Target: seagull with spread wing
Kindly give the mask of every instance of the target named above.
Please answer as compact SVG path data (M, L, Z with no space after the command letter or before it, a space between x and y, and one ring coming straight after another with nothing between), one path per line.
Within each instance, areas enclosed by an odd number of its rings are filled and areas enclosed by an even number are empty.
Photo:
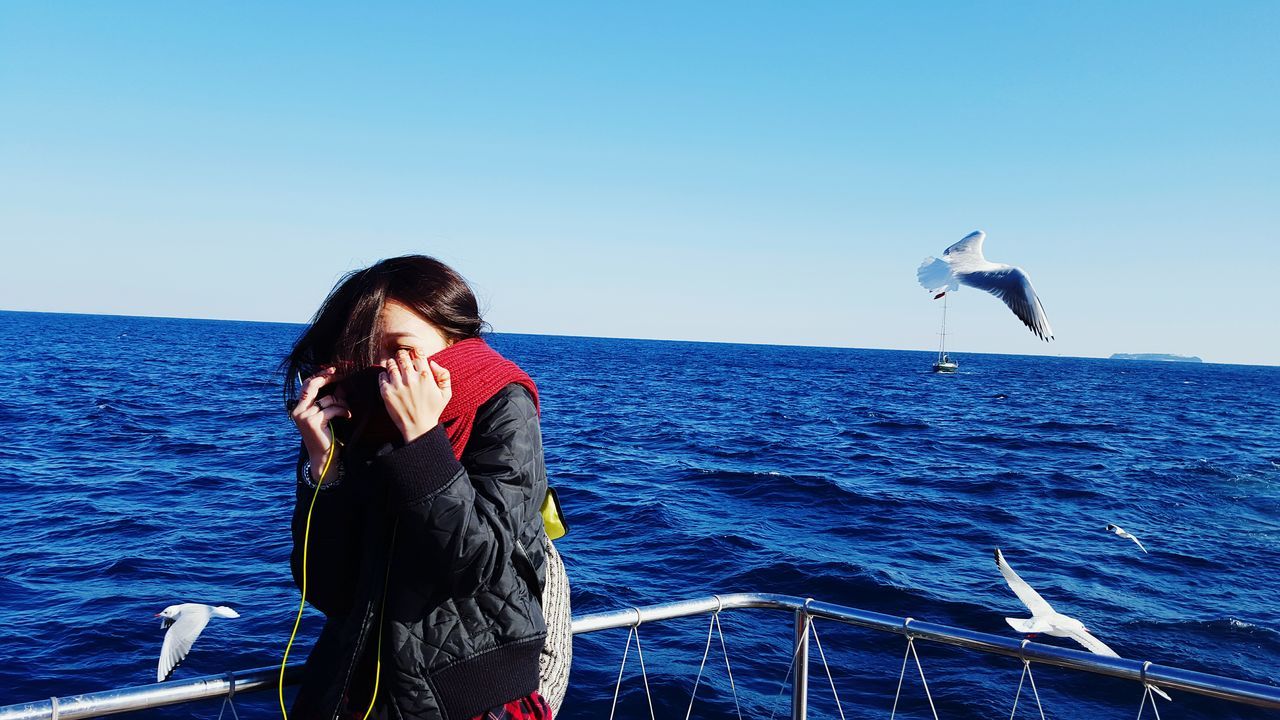
M1042 633L1058 637L1070 638L1095 654L1111 657L1120 657L1117 653L1099 639L1090 634L1081 621L1055 611L1039 593L1024 581L1020 577L1005 560L998 547L994 552L996 563L1003 577L1015 594L1030 611L1032 615L1030 619L1005 618L1006 622L1018 632L1028 634ZM1151 690L1167 700L1172 699L1155 685L1148 685Z
M945 250L942 258L927 257L918 269L917 276L921 285L930 292L941 293L958 290L961 284L987 292L1002 300L1031 331L1046 342L1054 337L1045 312L1027 274L1019 267L986 261L982 253L982 245L986 235L981 231L974 231Z
M162 619L161 628L167 628L161 651L157 671L157 683L166 680L187 655L197 638L213 616L228 618L238 618L239 614L231 608L224 606L212 606L195 603L184 603L169 606L155 616Z
M1108 524L1105 529L1108 531L1112 532L1122 538L1128 539L1132 541L1145 553L1149 553L1138 538L1122 528L1114 524Z

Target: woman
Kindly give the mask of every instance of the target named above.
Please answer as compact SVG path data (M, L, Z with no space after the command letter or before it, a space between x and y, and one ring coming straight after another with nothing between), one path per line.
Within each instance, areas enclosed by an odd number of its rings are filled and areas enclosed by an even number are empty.
M544 531L539 510L547 489L535 386L526 374L479 339L483 325L474 294L460 276L444 264L422 255L388 259L346 276L331 293L285 362L289 378L306 375L290 411L302 438L291 564L305 599L327 616L324 627L308 658L302 684L290 713L295 720L374 717L461 720L478 717L551 718L551 710L539 694L539 657L546 631L538 599L545 579Z

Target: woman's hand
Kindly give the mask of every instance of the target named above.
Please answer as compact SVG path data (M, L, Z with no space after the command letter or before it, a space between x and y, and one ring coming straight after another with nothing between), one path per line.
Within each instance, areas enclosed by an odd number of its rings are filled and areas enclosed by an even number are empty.
M322 370L303 382L301 398L290 414L298 429L311 462L312 480L318 484L325 479L317 477L325 468L332 440L326 427L333 418L341 417L350 418L351 414L346 405L332 395L317 399L319 390L336 378L336 368L330 367ZM336 464L332 464L327 475L335 477ZM335 448L334 463L337 461Z
M380 377L380 392L389 415L400 431L406 443L412 442L436 426L443 411L451 397L451 382L449 372L433 360L424 365L423 361L414 357L406 350L400 350L393 358L383 362L384 372Z

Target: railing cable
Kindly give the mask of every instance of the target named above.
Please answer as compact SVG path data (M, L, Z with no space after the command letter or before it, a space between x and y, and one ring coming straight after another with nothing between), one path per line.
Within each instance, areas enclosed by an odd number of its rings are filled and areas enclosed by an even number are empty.
M697 691L706 661L709 655L713 633L716 625L715 620L719 613L718 609L709 623L707 639L702 658L693 686L687 711L685 720L689 720L691 717L692 709L696 696Z
M234 704L234 698L236 690L236 682L234 672L228 672L226 675L229 685L229 689L228 693L224 698L218 716L218 720L222 720L225 710L230 706L234 720L239 720L238 713Z
M622 661L620 665L619 674L615 688L615 692L610 714L610 720L614 718L619 698L620 688L626 661L628 656L632 637L635 638L644 687L651 720L656 720L643 655L638 629L643 620L639 608L633 608L636 615L636 621L629 631Z
M737 696L722 629L719 620L719 615L722 609L722 602L716 594L717 608L712 614L708 629L708 635L702 658L691 694L685 720L690 720L694 702L702 674L709 656L713 632L718 632L724 658L730 686L732 691L738 718L742 720L739 702Z
M615 686L615 692L609 718L613 720L616 710L620 689L622 679L626 661L629 654L629 649L634 632L634 628L631 628L628 633L626 646L624 650L624 654L621 662L617 682Z
M914 645L914 636L907 631L907 650L904 657L898 685L891 714L891 720L896 716L896 712L905 675L906 666L908 657L914 657L934 720L938 720L938 715L927 684L921 663ZM907 617L903 623L904 631L913 618Z
M1144 691L1138 714L1138 720L1142 719L1147 699L1150 699L1153 712L1155 716L1156 720L1160 720L1156 699L1149 683L1144 686Z
M778 700L781 696L783 691L786 687L799 655L803 646L801 642L796 642L787 671L779 687L779 690L772 704L773 708L768 720L773 720L776 714L778 704ZM807 627L812 621L810 616L805 613L804 620Z
M643 655L640 638L638 633L639 623L638 619L637 625L632 629L635 634L638 657L642 673L642 679L644 686L651 720L656 720ZM637 615L639 618L639 613L637 609Z
M810 622L810 629L820 654L833 694L841 720L846 720L842 707L831 672L824 653L816 628L816 623Z
M1011 720L1015 717L1017 707L1022 689L1025 681L1029 678L1041 720L1045 720L1045 717L1032 672L1030 662L1024 658L1022 661L1023 668L1014 701L1010 719Z
M713 616L722 648L722 652L726 663L726 669L734 701L738 720L742 720L742 716L738 697L736 691L736 686L733 677L723 633L719 619L719 614L718 612Z

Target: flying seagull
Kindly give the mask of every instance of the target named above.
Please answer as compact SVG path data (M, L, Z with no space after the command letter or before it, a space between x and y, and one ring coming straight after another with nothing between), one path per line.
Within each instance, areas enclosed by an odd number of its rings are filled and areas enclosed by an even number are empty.
M1149 553L1142 544L1135 536L1116 525L1112 524L1108 524L1105 529L1118 535L1119 537L1131 540L1145 553Z
M1005 618L1006 622L1018 632L1028 634L1042 633L1059 637L1070 638L1095 654L1111 657L1120 657L1114 650L1088 632L1083 623L1076 619L1056 612L1033 588L1023 581L1005 560L999 548L994 551L996 564L1009 586L1032 614L1030 619ZM1147 685L1151 690L1167 700L1172 699L1155 685Z
M960 283L984 291L1000 298L1034 334L1047 342L1054 338L1047 317L1026 273L1022 269L1009 265L989 262L982 255L982 245L986 235L981 231L974 231L945 250L941 259L927 257L918 269L917 276L921 286L933 293L959 290Z
M224 606L212 606L194 603L184 603L169 606L155 616L162 618L161 628L167 628L160 655L157 671L157 682L162 682L170 677L177 665L181 663L212 616L231 618L238 618L239 614L231 608Z

